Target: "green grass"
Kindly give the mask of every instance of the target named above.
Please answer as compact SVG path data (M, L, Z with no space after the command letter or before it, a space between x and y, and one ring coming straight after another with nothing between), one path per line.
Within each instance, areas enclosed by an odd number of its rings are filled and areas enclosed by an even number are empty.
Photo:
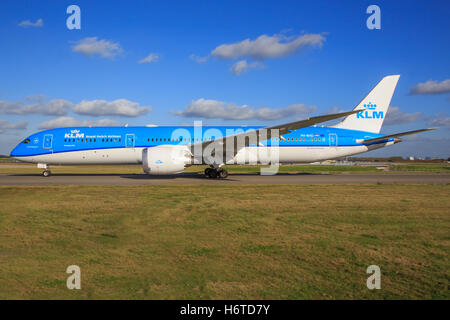
M74 166L69 165L67 166L51 166L52 174L136 174L143 173L141 165L96 165ZM279 167L279 173L381 173L386 172L374 166L367 166L355 165L351 166L333 165L284 165ZM432 163L428 164L396 164L392 165L388 173L406 173L410 172L419 173L450 173L450 165L447 163ZM40 174L43 170L37 168L35 164L17 163L4 163L0 165L0 174ZM231 165L226 167L231 174L259 174L261 166L254 165ZM192 166L187 168L186 172L193 172L202 173L207 166Z
M0 299L91 299L326 299L449 299L450 185L388 185L240 186L184 186L141 186L133 187L95 186L0 187ZM371 291L366 288L366 268L373 264L381 267L381 290ZM73 264L80 266L82 290L66 289L66 267Z

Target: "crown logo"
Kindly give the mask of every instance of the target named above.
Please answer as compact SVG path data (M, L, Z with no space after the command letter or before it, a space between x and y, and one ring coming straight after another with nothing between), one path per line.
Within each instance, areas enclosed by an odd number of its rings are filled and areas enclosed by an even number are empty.
M368 109L372 110L376 109L377 105L376 104L372 104L370 101L368 104L364 104L364 107Z

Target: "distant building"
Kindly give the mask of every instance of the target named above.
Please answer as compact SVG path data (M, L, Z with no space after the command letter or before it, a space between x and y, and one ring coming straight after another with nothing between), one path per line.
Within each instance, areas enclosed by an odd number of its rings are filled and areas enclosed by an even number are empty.
M416 159L412 156L410 156L409 159L410 161L414 161Z

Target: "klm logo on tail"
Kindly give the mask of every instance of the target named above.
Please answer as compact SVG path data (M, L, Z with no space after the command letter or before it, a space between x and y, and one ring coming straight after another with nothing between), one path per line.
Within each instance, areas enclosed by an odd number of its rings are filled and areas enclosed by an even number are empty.
M356 113L357 119L383 119L384 117L384 112L382 111L375 111L375 110L377 107L377 105L370 102L368 104L364 104L364 108L366 108L366 110Z
M379 133L386 116L393 94L399 78L399 75L391 75L383 78L361 101L354 109L358 113L347 116L343 121L335 126L339 128L363 131L375 133Z

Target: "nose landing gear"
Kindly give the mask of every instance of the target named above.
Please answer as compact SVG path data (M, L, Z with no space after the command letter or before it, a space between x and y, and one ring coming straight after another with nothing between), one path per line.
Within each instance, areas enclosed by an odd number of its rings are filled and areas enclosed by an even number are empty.
M42 172L42 176L44 177L48 177L51 176L51 171L49 170L45 170Z
M220 179L224 179L228 177L228 171L224 169L218 168L220 169L210 168L206 168L204 172L204 173L206 177L211 179L215 179L219 178Z
M42 176L44 177L48 177L51 176L51 172L49 166L46 164L42 163L38 163L37 166L37 167L45 170L42 172Z

